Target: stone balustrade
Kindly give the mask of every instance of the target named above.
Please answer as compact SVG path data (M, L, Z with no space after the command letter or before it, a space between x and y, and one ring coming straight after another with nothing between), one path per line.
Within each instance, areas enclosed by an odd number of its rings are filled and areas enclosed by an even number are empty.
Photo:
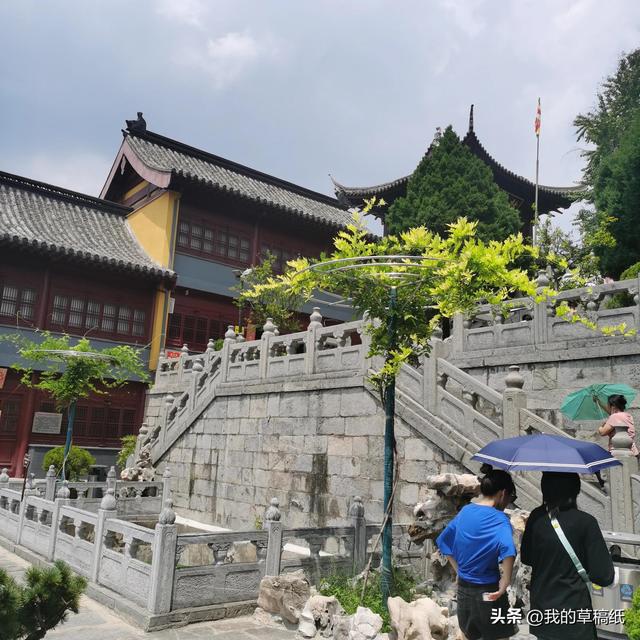
M372 543L378 536L380 525L366 524L364 503L358 496L352 500L348 515L351 525L342 527L304 528L287 528L275 498L266 511L263 530L210 533L181 532L169 498L152 529L117 518L115 490L110 486L102 499L97 513L70 505L75 501L64 499L48 500L29 493L20 501L20 492L4 487L0 491L0 543L14 543L49 561L63 560L76 572L88 579L90 588L94 584L110 590L113 598L119 598L146 629L182 621L191 621L195 610L202 619L219 616L219 605L236 604L235 614L250 610L256 601L261 577L302 569L313 582L336 571L355 575L364 569L369 553L377 553ZM422 551L409 550L408 526L394 525L394 544L400 557L411 560L422 557Z
M627 280L570 290L562 291L553 299L537 303L531 297L509 300L505 317L499 309L484 305L479 307L475 313L468 317L459 316L454 319L453 338L453 356L460 357L516 347L561 344L590 339L604 339L602 335L586 326L556 317L554 307L566 302L571 309L595 323L598 327L615 326L625 323L629 329L640 329L640 280L636 278ZM541 286L546 286L548 281L543 273L539 280Z

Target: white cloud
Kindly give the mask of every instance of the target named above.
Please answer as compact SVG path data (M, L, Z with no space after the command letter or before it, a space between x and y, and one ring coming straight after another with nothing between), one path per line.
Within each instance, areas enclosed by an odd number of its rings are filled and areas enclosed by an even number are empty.
M485 29L486 25L485 21L480 18L479 13L483 9L484 0L442 0L442 7L451 15L454 24L468 37L475 37Z
M276 58L279 52L279 47L273 38L266 36L257 38L245 30L244 32L230 32L217 38L209 38L204 47L197 48L193 47L183 49L177 57L179 62L196 68L209 74L215 88L222 89L233 83L255 65Z
M156 10L159 15L165 18L187 25L199 28L203 28L203 21L206 8L202 0L159 0L156 6Z
M17 159L11 166L6 165L2 167L8 171L19 175L90 195L97 196L105 181L112 164L113 158L109 158L96 154L70 150L64 154L55 154L51 152L38 152L34 155Z

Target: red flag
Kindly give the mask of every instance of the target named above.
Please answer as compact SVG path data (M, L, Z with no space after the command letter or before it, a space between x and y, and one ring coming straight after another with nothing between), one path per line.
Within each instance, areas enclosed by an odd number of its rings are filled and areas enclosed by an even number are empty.
M538 136L540 135L541 121L541 102L539 97L538 101L536 115L534 125L535 135Z

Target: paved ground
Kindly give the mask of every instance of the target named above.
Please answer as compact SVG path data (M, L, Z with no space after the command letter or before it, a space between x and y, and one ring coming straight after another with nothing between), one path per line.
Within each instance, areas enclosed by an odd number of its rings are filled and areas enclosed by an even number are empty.
M136 640L140 639L151 640L197 640L201 639L224 640L291 640L296 633L277 628L255 624L251 618L247 617L195 624L180 628L147 633L129 624L105 607L83 595L79 615L71 614L66 622L47 634L47 640ZM17 556L0 547L0 566L16 579L21 580L28 563Z

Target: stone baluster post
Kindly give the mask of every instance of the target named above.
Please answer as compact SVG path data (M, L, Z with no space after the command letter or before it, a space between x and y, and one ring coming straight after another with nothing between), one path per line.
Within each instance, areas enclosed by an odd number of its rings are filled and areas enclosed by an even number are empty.
M505 380L506 387L503 393L502 420L503 422L503 438L515 437L521 435L520 430L520 410L527 407L527 397L526 393L523 389L524 383L524 379L520 373L520 367L517 365L511 365Z
M170 468L169 466L166 466L163 473L162 480L162 505L166 504L167 500L172 499L172 478Z
M349 516L351 520L354 531L353 560L353 571L354 575L358 575L364 570L366 565L367 543L366 529L365 510L361 496L355 496L349 510Z
M107 485L106 489L113 489L115 493L117 486L117 477L115 467L111 466L107 474L107 482L106 480Z
M68 482L65 478L62 482L56 494L52 515L50 530L50 534L47 553L47 559L52 562L55 558L55 551L57 536L59 528L60 511L63 506L69 503L70 495L70 490L68 486Z
M95 529L92 564L90 578L93 583L99 583L99 573L102 548L104 543L105 527L106 520L116 518L117 514L117 504L114 488L109 487L106 492L105 496L102 498L98 512L98 516Z
M221 353L221 357L220 382L226 382L228 378L228 370L230 359L230 347L236 343L236 334L232 325L228 325L228 327L224 337L223 347Z
M173 509L173 503L171 499L167 499L159 516L159 520L155 527L155 533L152 551L152 561L150 587L148 602L148 609L150 613L155 614L167 613L171 610L172 598L172 589L176 564L177 532L176 515Z
M265 512L264 521L264 528L268 529L269 534L268 541L265 571L265 575L272 576L276 576L280 574L282 549L283 529L279 507L279 502L277 498L273 498Z
M9 484L9 480L8 469L4 467L0 473L0 488L8 488Z
M465 324L468 322L462 313L456 313L452 320L453 325L452 330L452 350L454 355L460 355L464 352L465 332Z
M34 481L35 477L35 473L29 473L25 481L24 495L20 504L20 508L18 526L15 541L17 545L21 544L21 536L24 525L24 521L29 507L29 497L35 495L36 493Z
M178 361L178 380L181 381L185 378L185 360L189 355L189 351L188 344L185 343L180 350L180 355Z
M138 435L136 441L134 452L134 458L137 459L139 455L142 444L146 438L149 433L149 428L147 424L143 422L139 430Z
M548 342L549 338L549 304L546 300L534 303L533 316L533 330L534 334L533 338L535 344L544 344ZM550 282L546 272L541 270L538 274L537 279L537 293L541 294L545 287L549 286Z
M50 465L48 470L46 474L46 478L45 499L51 501L55 501L56 477L55 465Z
M426 409L437 416L438 394L438 359L443 356L444 348L443 343L440 339L432 338L430 342L431 347L429 355L425 356L423 370L423 403Z
M318 330L323 327L323 316L321 315L319 307L313 307L312 313L310 315L310 320L307 329L305 352L305 371L307 375L313 374L316 370L317 334Z
M267 319L263 327L263 332L261 338L259 370L261 379L266 379L268 375L268 366L270 355L271 343L271 339L276 336L277 327L273 322L273 318L267 318Z
M193 366L191 387L190 398L190 406L192 410L196 408L197 395L199 378L202 373L204 369L204 359L201 357L194 359Z
M163 427L160 431L159 436L163 446L166 438L167 432L169 425L169 416L175 402L175 398L172 393L168 393L165 397L164 404L164 412Z
M611 467L608 471L609 475L612 512L612 525L614 531L629 532L634 532L633 502L632 501L631 476L638 473L638 459L631 453L632 440L628 434L626 425L615 426L615 432L611 441L612 448L610 453L621 462L621 466Z

